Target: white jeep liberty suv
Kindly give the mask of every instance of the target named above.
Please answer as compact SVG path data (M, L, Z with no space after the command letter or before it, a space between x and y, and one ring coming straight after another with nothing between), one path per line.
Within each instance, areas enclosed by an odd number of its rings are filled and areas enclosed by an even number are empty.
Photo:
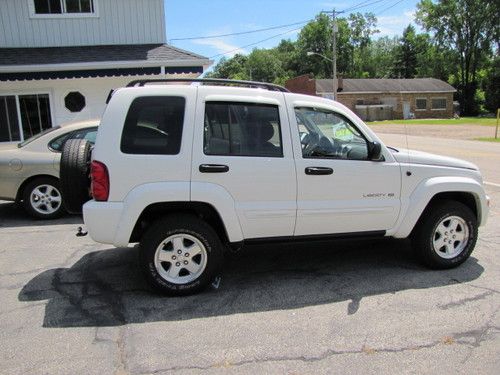
M153 286L166 294L181 295L197 292L211 283L221 268L224 249L255 241L334 237L411 237L415 250L426 265L433 268L456 267L469 257L475 245L479 226L486 222L489 202L482 185L482 177L476 166L462 160L388 147L348 108L331 100L291 93L279 86L257 82L195 79L191 80L136 80L113 93L103 116L90 162L90 145L84 140L71 141L65 144L61 167L62 191L68 210L76 212L88 197L88 176L90 172L92 199L83 206L84 221L92 238L96 241L120 247L139 242L143 269ZM197 85L174 84L170 81L201 82Z

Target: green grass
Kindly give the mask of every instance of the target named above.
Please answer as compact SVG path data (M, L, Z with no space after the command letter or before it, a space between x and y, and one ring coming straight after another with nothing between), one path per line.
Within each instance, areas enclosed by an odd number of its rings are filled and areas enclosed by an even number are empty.
M500 143L500 138L488 137L484 137L486 138L475 138L475 140L490 142L495 142Z
M464 117L457 119L423 119L401 120L390 120L382 121L368 122L368 125L381 125L402 124L413 125L411 124L420 125L465 125L496 126L496 118L469 117Z

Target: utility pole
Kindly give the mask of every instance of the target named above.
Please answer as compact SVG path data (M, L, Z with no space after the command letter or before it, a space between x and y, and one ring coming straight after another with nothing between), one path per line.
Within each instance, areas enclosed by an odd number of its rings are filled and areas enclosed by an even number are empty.
M337 76L337 58L336 47L337 41L336 34L338 31L337 20L336 18L337 14L343 13L343 11L338 12L334 9L331 11L325 11L321 12L331 15L332 19L332 53L333 51L332 60L333 70L332 74L333 88L333 99L337 101L337 91L338 87Z
M332 60L333 60L333 93L333 99L337 101L337 70L336 65L337 61L336 54L336 34L338 30L337 28L336 17L336 13L335 9L333 9L332 14L332 20L333 20L332 24L333 50Z

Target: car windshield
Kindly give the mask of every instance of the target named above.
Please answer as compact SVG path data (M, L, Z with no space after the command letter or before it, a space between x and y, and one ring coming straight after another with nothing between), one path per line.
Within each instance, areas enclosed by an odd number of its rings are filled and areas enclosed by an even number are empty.
M22 142L18 143L18 148L21 148L38 139L43 136L56 130L60 128L60 126L56 126L45 130L33 136Z

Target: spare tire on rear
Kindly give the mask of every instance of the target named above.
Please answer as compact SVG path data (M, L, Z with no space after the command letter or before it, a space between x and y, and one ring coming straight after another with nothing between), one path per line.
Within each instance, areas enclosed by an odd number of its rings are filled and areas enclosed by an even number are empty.
M65 142L62 151L60 167L60 188L65 208L69 213L76 214L81 213L83 204L91 199L90 192L90 169L91 145L86 139L71 139Z

